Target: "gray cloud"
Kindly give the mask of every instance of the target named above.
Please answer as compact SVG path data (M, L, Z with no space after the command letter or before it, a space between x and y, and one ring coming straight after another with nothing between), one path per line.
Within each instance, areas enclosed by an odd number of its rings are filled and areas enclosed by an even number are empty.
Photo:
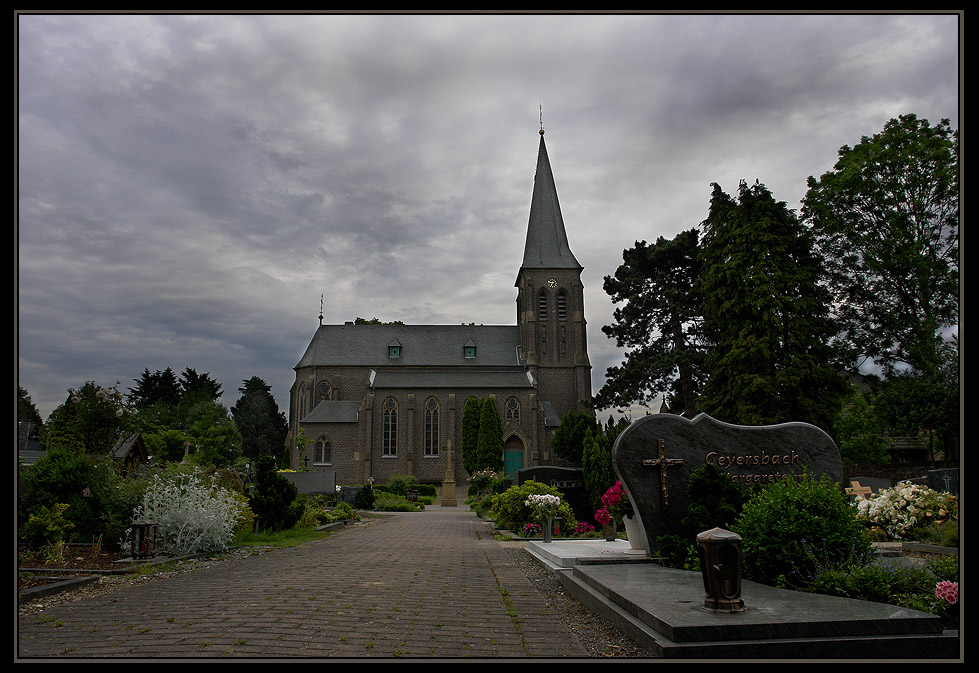
M128 385L145 369L193 367L221 381L230 405L243 378L262 376L285 408L292 371L316 326L321 293L328 323L369 316L417 323L514 322L514 279L520 262L536 161L539 103L571 246L583 265L595 390L622 354L599 332L614 308L601 290L602 276L613 273L626 247L695 226L705 215L712 180L733 191L740 179L759 179L791 207L798 207L808 177L831 169L839 147L879 131L888 119L904 113L958 122L958 17L954 15L622 15L396 16L40 15L18 16L18 378L45 416L84 380Z

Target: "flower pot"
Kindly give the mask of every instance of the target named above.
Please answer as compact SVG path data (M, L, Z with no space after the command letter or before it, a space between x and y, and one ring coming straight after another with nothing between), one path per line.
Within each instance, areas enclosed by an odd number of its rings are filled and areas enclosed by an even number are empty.
M630 543L630 552L635 553L646 553L647 547L646 537L644 527L636 514L631 516L623 516L623 521L625 528L627 537Z
M602 530L604 537L605 541L611 542L616 540L616 527L615 522L616 521L612 520L602 526Z
M553 520L550 516L546 520L543 532L543 543L550 543L551 541L553 526Z

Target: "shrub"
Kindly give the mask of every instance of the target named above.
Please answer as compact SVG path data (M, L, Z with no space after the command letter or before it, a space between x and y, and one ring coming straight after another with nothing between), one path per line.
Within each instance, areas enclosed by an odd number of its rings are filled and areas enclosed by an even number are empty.
M275 459L268 455L261 455L256 462L256 486L251 498L251 508L258 519L260 528L265 531L281 530L293 526L302 514L305 505L300 509L292 506L298 495L298 489L287 479L278 474Z
M816 568L817 560L826 566L842 563L848 559L866 559L871 552L871 545L862 524L858 521L841 488L827 477L817 480L805 473L797 477L783 479L754 494L745 505L734 526L734 531L742 537L744 577L764 584L798 586L807 582ZM813 544L820 548L813 552Z
M374 508L375 494L373 487L368 484L361 488L355 495L353 504L356 509L365 510L371 510Z
M417 489L418 485L417 477L411 475L397 475L388 480L386 486L386 490L391 493L404 497L408 488Z
M501 494L493 496L492 502L491 513L498 527L513 530L518 530L522 524L533 519L535 515L533 509L526 504L528 497L533 494L540 494L553 495L563 498L563 494L556 489L536 481L528 481L518 486L512 486ZM572 528L576 525L577 521L570 506L563 499L557 511L557 516L563 519L563 528Z
M158 523L159 547L161 551L177 555L223 550L233 537L235 528L241 517L242 500L232 492L218 486L213 479L208 483L203 482L197 470L189 474L179 474L165 478L155 474L144 494L142 503L133 514L133 521L146 520Z
M73 523L65 517L65 511L70 507L63 503L56 503L51 508L41 505L35 514L31 514L28 519L20 528L20 537L30 548L37 548L46 544L64 541L69 530L74 527Z
M729 474L716 465L708 463L692 472L687 487L689 502L687 514L681 519L692 544L697 534L716 527L728 529L732 528L747 499L744 489L733 482Z

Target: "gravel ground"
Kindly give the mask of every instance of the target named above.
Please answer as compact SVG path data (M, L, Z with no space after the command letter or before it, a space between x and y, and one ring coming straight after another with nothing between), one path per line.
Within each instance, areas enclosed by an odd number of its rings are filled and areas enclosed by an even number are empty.
M524 572L552 609L554 614L561 617L586 648L590 656L598 658L621 657L643 658L652 657L624 635L606 620L594 614L567 593L558 578L525 551L525 543L503 543L506 552ZM34 600L19 606L20 615L40 612L54 606L107 594L126 587L196 570L233 559L263 552L269 548L250 547L234 549L214 557L195 559L168 564L160 572L143 575L103 576L98 582L72 590Z
M580 640L592 657L614 657L653 658L653 655L644 650L624 635L608 621L592 612L566 592L560 581L553 572L543 566L525 551L525 544L506 545L506 551L527 576L533 585L544 598L555 614L560 616Z

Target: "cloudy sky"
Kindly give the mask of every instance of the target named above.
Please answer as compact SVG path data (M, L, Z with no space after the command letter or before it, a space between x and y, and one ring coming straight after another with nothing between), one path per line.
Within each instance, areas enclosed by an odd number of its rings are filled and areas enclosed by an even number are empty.
M527 226L541 117L571 247L582 265L594 390L623 355L601 334L614 309L601 281L616 270L624 248L696 226L706 216L712 181L734 194L741 179L762 181L777 198L797 210L809 176L832 170L839 148L881 131L886 121L906 112L959 127L961 16L947 15L252 15L38 15L18 16L17 377L44 417L87 380L128 389L144 369L207 372L224 386L226 406L235 403L242 380L258 375L268 383L284 411L295 366L317 327L322 294L326 323L373 317L419 324L515 324L515 281Z

